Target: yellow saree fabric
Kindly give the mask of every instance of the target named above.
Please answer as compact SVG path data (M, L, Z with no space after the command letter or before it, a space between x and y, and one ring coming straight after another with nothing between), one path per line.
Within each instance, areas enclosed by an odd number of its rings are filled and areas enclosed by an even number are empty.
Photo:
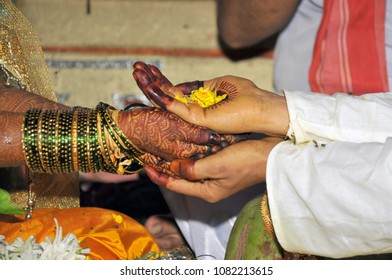
M54 238L56 231L54 219L58 221L59 226L62 227L64 237L71 231L79 240L82 248L89 247L91 251L89 258L95 260L113 260L136 259L152 251L160 250L151 236L142 225L130 217L116 211L98 208L72 208L66 209L44 208L34 210L33 218L29 220L24 220L24 215L16 216L12 216L0 215L0 234L4 235L8 243L13 242L18 236L25 240L33 234L37 242L42 242L47 236Z

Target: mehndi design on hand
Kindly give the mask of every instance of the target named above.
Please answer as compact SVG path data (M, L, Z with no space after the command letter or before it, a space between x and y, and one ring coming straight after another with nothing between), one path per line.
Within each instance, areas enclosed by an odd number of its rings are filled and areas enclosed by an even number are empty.
M153 65L148 65L142 62L136 62L134 65L134 70L133 75L139 87L150 101L159 107L165 109L173 102L176 96L190 95L192 92L204 87L205 86L203 81L195 81L183 83L174 86L161 72L158 68ZM203 108L207 110L213 108L218 104L222 104L226 101L234 99L238 93L237 87L233 84L226 81L223 81L216 85L210 86L210 90L216 92L217 96L226 95L228 96L220 102L211 106Z
M144 107L139 108L133 108L132 110L123 112L119 120L120 125L124 131L127 131L127 135L135 145L141 150L149 153L168 161L181 158L200 158L210 154L215 153L224 147L238 141L243 140L243 137L228 135L220 135L212 130L194 125L183 120L176 115L170 112L156 108Z

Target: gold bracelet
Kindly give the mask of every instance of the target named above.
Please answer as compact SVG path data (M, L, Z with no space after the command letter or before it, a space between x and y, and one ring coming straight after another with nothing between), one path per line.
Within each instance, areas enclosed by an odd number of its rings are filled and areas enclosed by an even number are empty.
M41 141L42 151L42 156L44 167L44 169L49 169L52 174L57 167L57 161L55 161L55 156L54 143L56 128L55 130L56 111L51 110L47 110L42 112L42 117L41 134L47 137L42 137ZM44 166L51 161L56 162L48 166Z
M118 126L117 122L118 110L105 103L98 103L97 108L101 126L97 126L104 132L105 137L101 137L101 141L106 141L101 146L101 150L105 157L106 164L104 170L122 175L123 174L131 174L139 171L143 166L143 162L139 157L144 153L137 149L129 139L123 133Z
M93 165L92 172L97 172L103 169L103 160L99 146L98 129L98 114L96 110L95 109L90 113L89 124L89 137L87 140L90 144L90 153L91 157L89 157L92 165Z
M41 111L38 118L38 122L37 137L37 146L39 158L42 168L42 170L45 170L45 164L43 159L42 144L42 123L43 111Z
M275 233L272 222L269 209L268 203L268 199L267 192L265 192L262 197L261 203L260 206L261 213L264 224L265 227L269 235L273 238L275 238Z
M74 171L78 171L79 170L78 159L78 110L74 110L73 112L71 128L71 147L72 169L70 170Z
M27 167L33 170L42 170L40 161L38 153L38 121L41 111L37 109L32 109L27 111L22 127L22 145L24 153L24 156Z
M79 171L84 172L89 172L91 169L88 164L87 151L87 145L89 144L87 140L87 130L89 129L87 125L87 122L89 110L87 111L83 109L79 109L78 115L77 128L77 139L76 143L77 147L77 153L76 158L78 163L78 167Z
M53 163L53 168L52 172L55 173L59 173L60 171L60 165L59 156L60 158L59 151L59 123L60 111L57 111L55 121L55 129L53 143L54 152Z

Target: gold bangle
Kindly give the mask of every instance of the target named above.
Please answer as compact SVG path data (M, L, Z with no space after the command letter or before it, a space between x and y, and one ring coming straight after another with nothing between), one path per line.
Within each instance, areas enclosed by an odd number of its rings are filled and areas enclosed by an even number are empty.
M43 158L42 149L42 123L43 111L41 111L38 118L38 122L37 137L37 143L39 159L41 163L42 169L45 170L45 166Z
M77 171L79 170L78 159L78 110L74 110L73 113L71 128L71 147L72 167L71 171Z
M116 169L118 174L129 174L134 173L140 170L143 166L143 162L140 158L144 153L136 148L133 144L124 134L120 129L117 124L118 110L111 106L107 104L103 103L98 103L97 108L98 112L101 118L102 126L106 128L109 134L109 138L108 145L111 144L111 148L109 152L114 155L117 160L113 162L114 166L112 168Z
M97 172L103 169L103 160L100 149L99 145L98 130L98 114L96 110L94 110L90 113L89 126L88 124L89 130L89 138L86 140L89 142L90 146L90 160L93 167L91 172Z
M111 160L110 159L110 155L107 144L106 139L106 129L102 122L102 118L100 114L97 114L97 121L98 141L102 158L103 159L103 163L102 170L108 172L113 173L117 173L116 169Z
M79 171L84 172L88 172L92 169L88 167L87 149L87 129L88 131L87 123L88 111L84 109L79 109L78 115L77 126L77 158Z
M53 172L55 173L59 173L60 171L59 151L59 123L60 111L57 111L55 119L55 129L53 143L54 141L54 155L53 162L54 160Z
M275 238L275 232L273 226L273 225L270 214L268 203L268 199L267 192L265 192L262 197L261 203L260 206L261 213L264 224L265 227L269 235L273 238Z
M90 147L90 111L87 112L86 129L86 155L88 168L92 171L93 168L91 167L93 166L92 163Z
M27 111L23 121L22 130L23 137L22 138L22 144L24 155L25 160L27 167L33 170L42 171L40 160L38 153L38 135L37 137L38 129L38 122L39 116L41 111L37 109L32 109Z
M41 140L42 144L42 157L44 165L44 169L49 169L50 173L54 173L56 165L55 164L54 146L55 132L56 131L55 126L56 112L52 110L46 110L42 112L42 128L41 132L42 136Z

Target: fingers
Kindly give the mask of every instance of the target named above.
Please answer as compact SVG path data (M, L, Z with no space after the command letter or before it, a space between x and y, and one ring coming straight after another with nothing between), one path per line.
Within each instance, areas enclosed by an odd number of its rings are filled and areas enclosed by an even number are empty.
M195 90L204 85L204 82L200 81L189 82L180 84L176 87L162 74L158 68L152 65L148 65L142 62L136 62L134 65L134 69L133 76L138 86L142 91L146 97L154 106L171 111L185 120L204 127L203 122L205 112L203 108L196 104L185 104L173 98L177 96L181 97L185 94L190 94L192 90Z
M210 129L202 127L197 126L193 124L188 124L182 128L184 132L185 132L183 141L186 143L190 143L200 145L220 145L221 141L226 139L222 138L218 133Z
M145 172L154 183L160 186L167 186L169 178L170 178L169 175L159 172L152 167L145 165L144 168Z
M133 76L138 86L149 100L151 102L156 106L163 108L165 108L174 100L172 97L177 95L180 96L184 96L180 89L175 88L171 82L162 74L158 68L152 65L148 65L142 62L135 62L134 67Z
M188 139L189 143L185 143L185 150L190 150L194 151L194 155L189 158L195 160L203 158L211 155L216 153L229 146L238 142L248 139L247 135L243 134L237 135L220 135L214 132L207 129L201 133L206 135L198 138L191 137Z
M145 71L137 69L138 70L134 70L133 75L134 79L136 82L138 86L143 92L145 95L145 88L150 84L152 84L152 82L151 78Z
M226 178L227 174L226 173L228 169L226 163L222 162L222 158L219 152L218 154L213 154L207 157L198 160L192 159L177 159L172 161L170 165L170 170L179 177L192 181L209 180L220 180Z
M237 143L241 141L247 140L249 138L249 134L247 133L243 133L245 134L226 134L221 136L221 140L220 145L222 148L226 147L229 145Z
M220 151L223 149L220 145L200 145L192 143L184 142L179 144L178 144L172 148L172 152L168 151L162 157L167 159L170 161L177 159L185 159L189 158L195 160L207 157Z
M141 156L141 159L145 165L149 166L153 168L158 172L162 174L164 174L168 176L176 176L170 169L170 162L166 161L161 158L148 153L146 153Z
M177 159L172 161L169 165L169 170L166 169L168 165L163 165L154 161L154 159L150 161L146 160L142 160L147 164L145 167L147 173L148 167L154 170L150 170L151 176L152 174L155 181L160 183L158 185L166 186L170 176L176 177L180 177L190 181L198 181L208 179L212 179L219 178L221 172L214 170L215 163L214 155L197 160L195 159L188 158L186 159Z
M134 69L134 77L136 72L137 75L141 75L141 73L148 78L149 81L156 86L160 87L162 90L166 91L171 92L174 88L173 84L166 78L156 66L152 65L146 64L140 61L135 63L133 67Z
M194 144L199 145L205 145L212 146L212 153L215 153L223 148L238 142L248 139L248 134L243 134L231 135L227 134L225 135L221 135L214 131L207 128L195 126L197 127L192 126L192 127L187 129L186 139L184 143L190 145ZM192 149L192 145L187 148Z
M166 108L160 106L154 102L150 95L151 87L154 86L151 78L145 71L138 69L136 69L133 73L134 80L135 80L138 86L149 101L156 107ZM172 101L168 100L166 101L162 101L163 103L166 102L170 103Z
M204 82L202 81L195 81L191 82L187 82L179 84L178 83L175 87L181 90L184 94L188 95L194 90L198 90L199 88L204 86Z
M204 126L201 122L202 118L204 115L204 110L199 105L195 104L185 104L177 100L171 96L165 93L158 87L153 85L148 85L145 90L146 91L145 96L153 103L162 108L168 110L177 115L181 118L189 122L199 125Z
M203 130L198 134L191 134L193 133L188 134L188 138L185 144L188 145L188 149L192 149L193 145L205 145L209 146L211 150L211 154L215 153L231 145L248 139L247 134L229 135L221 135L211 130L200 128Z
M250 150L249 147L249 143L243 142L235 144L209 156L198 160L192 158L184 159L175 159L171 161L170 170L179 177L192 181L209 180L214 180L221 181L233 176L233 171L237 172L236 167L240 167L249 162L243 162L243 161L253 155L255 150L252 145Z
M163 109L166 109L171 106L172 103L179 102L169 95L165 94L160 88L154 85L150 84L145 89L145 94L148 99L153 103L159 107Z
M135 70L139 69L145 72L150 76L151 76L152 78L153 74L150 69L148 65L145 63L141 61L136 61L138 62L134 63L133 68Z
M174 87L172 83L166 78L156 66L152 65L148 65L156 80L155 81L156 85L158 85L164 90L169 91Z
M150 179L157 185L165 187L170 190L179 193L189 196L197 197L209 202L213 203L218 201L226 197L227 195L221 192L219 186L217 186L215 181L190 181L182 179L177 177L175 178L158 172L149 166L145 166L145 170Z
M172 162L170 167L172 172L178 176L185 179L192 181L201 180L208 176L202 176L202 178L198 177L195 172L195 165L197 161L193 159L182 159L178 160L175 160ZM202 162L203 159L198 160Z
M148 76L151 82L160 87L162 90L171 92L174 86L162 73L157 67L153 65L149 65L143 62L137 61L133 67L135 72L144 72L146 76ZM204 82L200 81L194 81L192 82L188 82L179 84L174 87L178 88L178 89L185 94L190 94L192 90L196 90L203 86Z

